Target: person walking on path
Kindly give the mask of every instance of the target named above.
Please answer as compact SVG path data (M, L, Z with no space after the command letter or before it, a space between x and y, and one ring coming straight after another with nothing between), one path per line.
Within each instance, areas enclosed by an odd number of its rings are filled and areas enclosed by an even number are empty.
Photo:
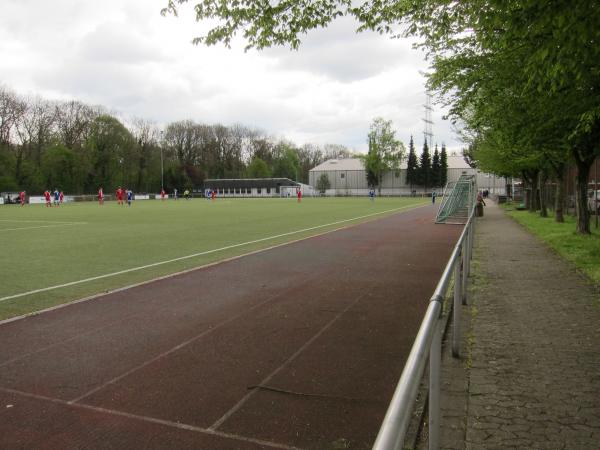
M600 442L600 310L597 288L526 230L508 217L495 204L490 204L485 218L477 220L474 257L478 264L472 269L477 289L470 292L469 305L462 308L462 345L460 361L444 354L442 366L442 394L441 447L474 449L535 448L560 449L597 449Z

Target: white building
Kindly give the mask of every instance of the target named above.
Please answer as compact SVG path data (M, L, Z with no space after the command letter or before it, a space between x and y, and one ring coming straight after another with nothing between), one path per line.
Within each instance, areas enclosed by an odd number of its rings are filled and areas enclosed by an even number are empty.
M318 191L317 184L320 177L325 174L329 180L330 188L324 194L330 196L360 196L368 194L369 188L364 167L362 161L356 158L345 158L343 159L332 159L324 162L309 171L309 184ZM490 193L505 194L507 179L483 173L468 166L461 154L449 154L447 160L448 164L447 181L452 182L457 181L462 174L477 175L478 189L487 189ZM399 170L387 172L383 174L381 186L381 196L411 195L411 187L406 182L406 161L403 161ZM423 187L413 185L412 189L416 190L418 194L429 193L434 189L441 190L442 186L429 187L426 193Z
M447 158L448 163L447 182L456 182L461 174L476 175L477 186L479 190L488 190L491 194L506 195L506 186L511 183L511 180L491 174L482 172L476 169L471 168L460 154L452 153Z

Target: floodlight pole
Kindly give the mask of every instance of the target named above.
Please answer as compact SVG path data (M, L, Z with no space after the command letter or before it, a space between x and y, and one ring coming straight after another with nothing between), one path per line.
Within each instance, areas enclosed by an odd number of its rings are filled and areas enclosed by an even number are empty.
M161 192L164 191L164 175L163 156L163 137L164 131L162 130L160 131L161 139L160 146L161 166Z

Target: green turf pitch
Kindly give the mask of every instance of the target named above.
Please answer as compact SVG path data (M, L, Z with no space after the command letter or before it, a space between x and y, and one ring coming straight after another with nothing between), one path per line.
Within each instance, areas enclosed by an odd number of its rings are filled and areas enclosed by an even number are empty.
M423 199L403 198L379 198L371 202L366 198L304 198L300 204L294 199L220 199L209 201L202 199L161 201L157 200L137 201L130 207L107 202L100 208L97 203L72 203L50 208L40 205L17 206L13 205L0 206L0 234L2 238L0 261L0 320L38 310L253 251L380 217L426 204ZM117 275L111 274L152 264L158 265ZM204 254L167 263L162 262L197 254ZM21 294L48 288L52 289L26 295ZM79 283L79 281L100 276L106 277Z

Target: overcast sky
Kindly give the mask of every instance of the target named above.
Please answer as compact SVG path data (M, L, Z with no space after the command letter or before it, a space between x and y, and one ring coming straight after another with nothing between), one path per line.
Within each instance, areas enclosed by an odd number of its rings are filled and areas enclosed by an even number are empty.
M422 53L411 48L411 42L405 39L394 40L372 33L355 34L352 20L346 20L306 36L298 52L283 48L244 52L242 42L235 42L232 48L195 46L190 43L208 25L195 22L192 1L180 9L180 17L161 17L160 12L167 0L3 0L0 18L0 84L23 95L38 95L50 99L75 99L103 106L123 118L141 117L163 125L171 121L190 119L200 123L242 124L263 130L274 136L287 138L298 144L342 144L358 151L367 151L366 136L373 118L380 116L393 121L398 136L407 146L411 133L419 150L422 145L425 95L423 78L419 72L428 68ZM442 111L434 110L434 141L455 150L461 146L447 121L442 121Z

